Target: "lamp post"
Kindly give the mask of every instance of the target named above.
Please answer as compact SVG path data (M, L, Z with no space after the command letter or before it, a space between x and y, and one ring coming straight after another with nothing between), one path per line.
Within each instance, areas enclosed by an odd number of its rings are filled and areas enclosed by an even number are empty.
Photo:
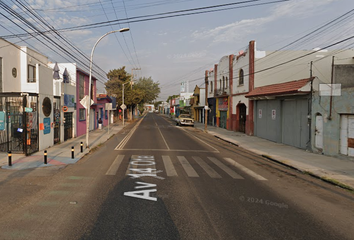
M102 39L106 36L112 33L119 32L125 32L131 30L128 28L121 28L123 29L115 30L108 32L99 38L94 45L91 52L90 61L89 80L89 89L87 103L86 110L87 108L86 115L86 148L89 148L89 131L90 115L91 97L91 88L92 74L93 56L94 51L97 45L100 41Z

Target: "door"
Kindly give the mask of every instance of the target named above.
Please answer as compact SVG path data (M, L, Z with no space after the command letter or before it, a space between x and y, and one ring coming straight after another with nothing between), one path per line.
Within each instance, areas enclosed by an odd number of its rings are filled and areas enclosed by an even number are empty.
M220 111L220 128L222 128L226 129L227 116L227 112L225 111Z
M54 118L53 124L54 130L54 144L56 144L60 142L60 98L55 98L53 102Z
M239 119L238 119L239 121L239 127L238 131L241 132L245 133L246 116L246 108L245 104L241 104L240 106L239 104L239 117L238 115Z
M315 147L319 149L323 149L323 116L321 115L317 115L315 119Z
M72 118L72 112L65 112L64 115L65 120L64 127L64 141L66 141L68 139L72 138L73 127Z

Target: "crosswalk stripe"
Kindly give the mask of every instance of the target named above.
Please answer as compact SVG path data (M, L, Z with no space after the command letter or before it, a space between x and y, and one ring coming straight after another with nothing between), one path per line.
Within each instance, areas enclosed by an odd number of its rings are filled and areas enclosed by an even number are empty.
M213 169L204 161L199 157L193 157L193 158L204 170L211 178L221 178L221 176Z
M240 164L230 158L224 158L226 161L233 165L247 174L257 179L257 180L261 180L263 181L267 180L267 179L256 173Z
M162 156L163 161L165 168L167 176L178 176L178 175L169 156Z
M238 174L227 166L215 158L213 157L209 157L207 158L211 161L221 169L229 175L234 179L245 179L240 175Z
M185 171L189 177L199 177L199 175L197 173L190 164L184 156L177 156L178 159Z
M114 175L116 174L121 163L124 158L124 155L118 155L115 159L106 173L106 175Z

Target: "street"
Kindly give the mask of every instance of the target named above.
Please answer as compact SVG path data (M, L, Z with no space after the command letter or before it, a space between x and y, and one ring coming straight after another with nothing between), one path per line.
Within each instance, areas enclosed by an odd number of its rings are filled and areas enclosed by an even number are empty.
M3 177L0 186L1 195L0 239L351 239L353 235L352 223L354 222L354 197L352 193L268 160L243 149L220 140L192 127L178 127L172 119L151 113L128 126L105 143L96 148L77 163L58 170L48 168L28 170L9 174Z

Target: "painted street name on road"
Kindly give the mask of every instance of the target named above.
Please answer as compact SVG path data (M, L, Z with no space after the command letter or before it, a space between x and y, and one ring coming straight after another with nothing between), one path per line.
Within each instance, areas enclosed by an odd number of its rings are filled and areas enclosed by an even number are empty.
M146 156L132 155L130 162L130 166L135 166L129 168L130 173L127 175L134 179L144 177L152 177L160 179L164 179L164 178L157 176L158 170L151 167L157 164L155 162L154 156ZM136 185L135 189L143 189L145 190L140 190L125 192L124 193L125 196L133 197L153 201L157 201L157 198L150 195L150 193L157 192L156 184L147 183L143 182L136 182L137 186Z

